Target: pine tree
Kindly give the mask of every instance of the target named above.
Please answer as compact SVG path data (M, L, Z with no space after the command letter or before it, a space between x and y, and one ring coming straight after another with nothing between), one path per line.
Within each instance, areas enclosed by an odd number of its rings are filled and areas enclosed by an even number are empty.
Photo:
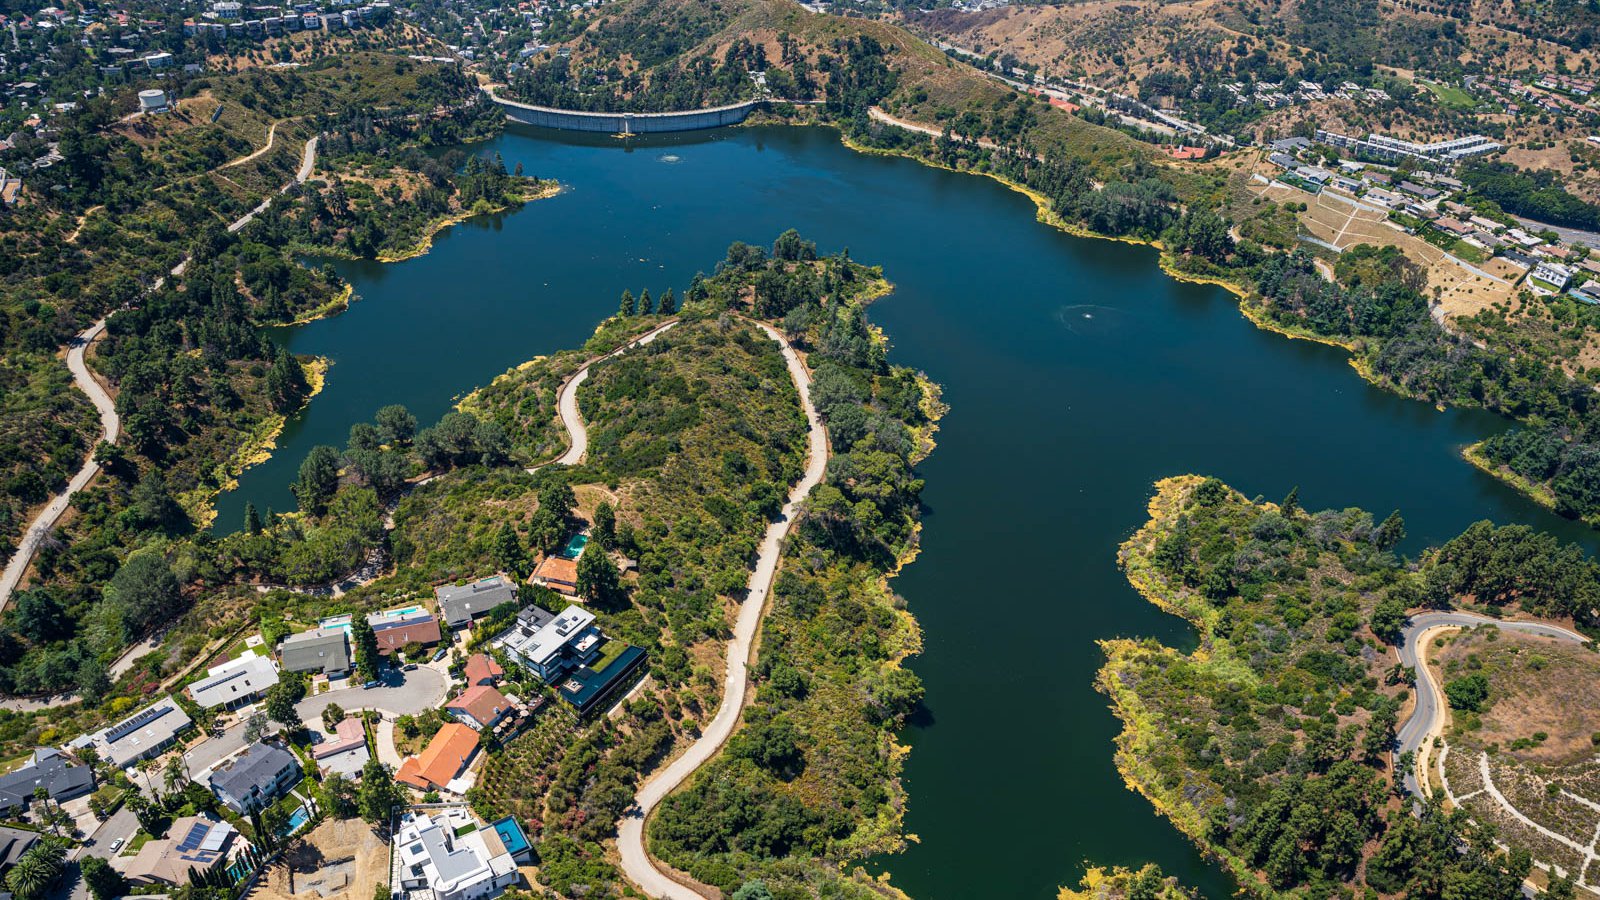
M654 305L648 287L642 291L639 298L637 314L643 316L652 314Z
M262 522L256 508L252 502L247 501L245 512L245 531L249 534L253 535L261 533L262 528Z
M658 312L663 316L674 315L677 310L676 301L673 290L669 287L662 296L660 300Z
M618 314L623 317L629 317L634 315L636 309L634 296L631 291L625 289L622 294Z
M1295 486L1284 499L1280 504L1280 511L1283 516L1292 516L1298 509L1298 486Z
M1383 550L1391 550L1403 540L1406 534L1404 523L1397 509L1382 522L1374 534L1373 541L1374 545Z

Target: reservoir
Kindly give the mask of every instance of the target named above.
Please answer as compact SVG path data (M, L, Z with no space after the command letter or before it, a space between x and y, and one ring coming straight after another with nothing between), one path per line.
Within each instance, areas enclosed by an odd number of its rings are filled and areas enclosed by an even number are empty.
M475 151L502 154L508 167L561 181L567 190L508 215L475 219L441 234L430 254L401 264L335 263L361 298L344 314L276 334L292 351L331 359L326 388L285 430L273 459L244 473L238 489L220 498L218 528L239 528L246 499L262 510L294 508L288 486L312 445L343 446L349 427L389 403L403 403L429 424L460 396L528 358L581 344L624 291L683 289L697 270L711 270L733 240L765 244L791 226L829 252L848 248L854 260L881 265L897 289L871 312L894 344L890 360L922 369L943 386L950 410L921 474L927 479L922 555L893 583L925 630L925 653L911 664L927 685L927 711L909 731L907 830L921 838L902 854L869 862L915 898L1048 898L1080 877L1084 864L1158 864L1216 899L1233 893L1223 875L1122 782L1111 761L1117 724L1092 684L1103 637L1146 636L1188 647L1193 634L1135 594L1115 565L1116 546L1142 523L1154 480L1187 471L1217 475L1244 492L1276 501L1297 485L1305 508L1362 506L1381 518L1398 507L1408 523L1407 552L1449 538L1477 519L1528 523L1574 540L1588 533L1545 512L1462 461L1459 448L1506 426L1490 414L1439 410L1368 387L1337 350L1256 330L1222 289L1176 282L1159 270L1153 249L1069 236L1036 222L1031 201L991 180L849 151L831 129L758 126L633 140L516 128Z

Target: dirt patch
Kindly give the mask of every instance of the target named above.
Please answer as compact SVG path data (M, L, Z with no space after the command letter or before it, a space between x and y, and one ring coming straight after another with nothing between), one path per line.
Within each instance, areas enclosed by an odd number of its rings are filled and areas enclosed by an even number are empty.
M375 885L389 880L389 848L370 825L358 819L326 821L297 841L250 894L251 900L353 900L370 898Z
M1480 629L1461 633L1433 654L1445 682L1478 672L1489 679L1491 704L1478 718L1479 726L1465 733L1463 743L1485 747L1495 745L1518 761L1551 765L1566 765L1592 760L1598 751L1590 736L1600 733L1600 655L1576 645L1548 638L1495 629ZM1461 725L1471 726L1463 715Z

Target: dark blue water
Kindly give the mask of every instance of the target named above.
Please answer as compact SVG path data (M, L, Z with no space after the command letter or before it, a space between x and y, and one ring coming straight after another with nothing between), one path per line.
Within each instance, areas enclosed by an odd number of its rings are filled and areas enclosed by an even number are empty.
M912 664L926 682L930 720L910 729L908 827L922 842L880 864L914 897L1046 897L1080 877L1083 865L1155 862L1216 898L1232 894L1225 879L1118 777L1111 763L1116 723L1091 685L1100 661L1097 638L1151 635L1180 646L1193 640L1182 623L1155 610L1132 591L1114 564L1116 545L1142 523L1153 481L1186 471L1218 475L1245 492L1278 499L1298 484L1305 507L1364 506L1380 517L1399 507L1410 528L1409 550L1450 537L1478 518L1525 522L1574 538L1583 534L1463 463L1458 449L1504 425L1487 414L1439 411L1366 386L1337 350L1258 331L1224 291L1168 279L1151 249L1071 237L1036 223L1031 201L991 181L848 151L830 130L756 127L633 143L515 129L485 149L569 189L510 215L476 220L443 234L428 256L396 265L339 264L362 298L345 314L284 333L290 349L332 359L326 390L286 430L274 459L249 471L220 503L219 527L236 528L246 498L262 508L292 509L288 485L311 445L342 445L350 425L397 401L432 422L459 396L527 358L580 344L627 290L683 288L697 269L711 269L733 239L765 244L787 227L884 269L898 289L873 311L895 344L893 360L922 368L943 385L950 410L928 463L923 554L894 584L924 627L927 651Z

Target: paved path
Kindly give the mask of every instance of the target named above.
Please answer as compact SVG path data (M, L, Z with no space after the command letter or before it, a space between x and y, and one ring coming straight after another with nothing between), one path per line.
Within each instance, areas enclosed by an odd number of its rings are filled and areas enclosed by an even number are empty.
M97 475L101 468L91 452L83 466L69 481L64 491L51 499L28 527L0 577L0 610L4 609L21 580L40 544L53 529L68 507L73 495L84 488ZM84 359L86 348L105 331L107 320L103 318L73 339L67 352L66 361L76 384L89 398L99 412L103 440L114 443L120 431L120 421L111 398L89 370Z
M1464 612L1428 612L1412 616L1403 632L1403 642L1399 650L1400 662L1415 671L1417 680L1416 705L1412 714L1399 731L1397 755L1417 750L1416 765L1404 775L1405 788L1413 794L1421 793L1415 772L1425 770L1427 753L1433 738L1441 732L1447 705L1441 688L1426 665L1422 665L1419 650L1440 630L1491 624L1503 629L1579 643L1586 642L1587 638L1562 626L1532 621L1506 621Z
M84 488L101 469L91 453L81 470L70 480L66 489L50 501L30 525L0 577L0 611L4 610L43 540L52 530L66 510L74 494ZM107 319L103 318L72 340L67 353L67 363L77 385L90 399L99 411L104 441L114 444L120 432L120 421L110 396L89 370L84 358L87 347L105 331ZM308 179L315 166L318 138L314 135L305 145L302 164L293 181L283 185L280 194ZM6 707L14 709L41 709L76 702L76 694L62 694L47 699L6 701ZM123 671L158 645L144 640L116 661ZM227 227L231 233L244 227L270 204L270 198ZM186 268L187 258L172 269L172 276L179 276ZM166 281L164 277L156 282L156 290Z
M748 583L745 599L741 602L726 656L727 662L723 699L717 712L700 737L682 755L644 780L638 790L633 807L619 823L619 846L623 871L646 895L677 900L700 900L700 894L666 876L650 857L644 843L644 826L649 813L669 794L718 752L736 727L743 706L748 683L747 666L767 596L774 581L784 540L795 518L797 507L824 477L828 456L828 442L824 428L810 397L810 376L796 352L775 329L763 323L756 324L780 345L809 423L807 466L803 475L791 490L778 518L769 525Z
M569 448L559 457L547 464L531 467L526 471L532 473L547 465L578 465L587 453L587 430L578 409L576 394L579 387L589 377L591 366L620 355L630 349L650 343L658 336L679 323L675 318L662 324L618 348L588 362L561 386L558 393L558 413L563 426L569 435Z

